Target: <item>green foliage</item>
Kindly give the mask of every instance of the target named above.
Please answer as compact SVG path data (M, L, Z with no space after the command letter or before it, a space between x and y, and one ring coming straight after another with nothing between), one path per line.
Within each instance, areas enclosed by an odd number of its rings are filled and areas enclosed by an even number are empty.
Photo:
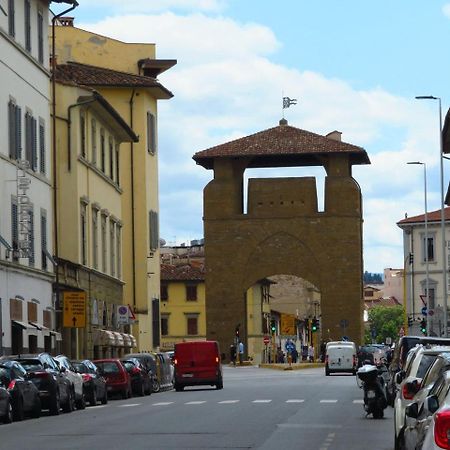
M366 332L365 338L366 342L372 342L372 330L375 330L375 336L374 341L377 343L381 343L385 342L387 337L391 337L393 341L398 338L399 329L405 324L405 312L402 306L389 307L378 306L369 310L368 317L370 328Z
M363 275L363 280L364 284L382 284L383 282L382 278L382 274L376 273L371 273L367 271L365 271Z

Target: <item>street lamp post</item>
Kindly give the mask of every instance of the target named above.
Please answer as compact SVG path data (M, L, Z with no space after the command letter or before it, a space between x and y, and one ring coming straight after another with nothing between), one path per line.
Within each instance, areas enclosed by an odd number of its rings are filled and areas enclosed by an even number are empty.
M443 306L444 332L444 336L448 338L448 316L447 303L448 299L447 276L446 244L445 233L445 224L444 187L443 150L442 121L441 98L429 95L430 96L417 96L414 98L421 100L438 100L439 112L439 128L440 144L439 148L440 170L441 207L441 224L442 246L442 264L443 286Z
M426 273L425 287L426 293L426 300L427 314L426 318L427 328L427 336L430 336L431 326L430 312L429 291L429 258L428 247L429 243L428 241L429 237L428 232L428 220L427 193L427 178L426 163L415 161L413 162L409 162L406 164L417 165L422 165L424 169L424 207L425 215L424 213L425 231L425 242L424 249L425 253Z

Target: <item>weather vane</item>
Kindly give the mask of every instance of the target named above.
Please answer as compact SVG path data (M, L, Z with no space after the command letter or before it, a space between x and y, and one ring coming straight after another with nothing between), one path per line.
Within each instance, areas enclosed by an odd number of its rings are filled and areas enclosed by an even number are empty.
M292 99L288 97L284 97L283 95L283 105L282 109L283 115L283 120L284 118L284 109L288 108L292 105L296 105L297 103L297 99Z

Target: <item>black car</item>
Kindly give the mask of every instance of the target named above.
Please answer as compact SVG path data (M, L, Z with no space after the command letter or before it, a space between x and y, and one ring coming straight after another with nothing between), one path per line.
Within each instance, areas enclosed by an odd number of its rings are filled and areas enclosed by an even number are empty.
M121 361L123 365L129 374L131 379L131 385L133 394L141 396L146 395L150 395L152 391L153 381L148 372L142 364L137 358L130 358L126 359L122 359Z
M107 404L108 400L107 387L105 378L101 375L99 370L93 362L89 360L82 360L78 361L71 361L76 370L82 375L84 396L91 406L95 406L98 400L100 400L102 404Z
M39 354L33 354L15 355L3 357L0 361L7 360L11 360L19 362L24 368L28 374L29 380L35 384L39 391L43 409L48 409L52 415L58 415L62 406L63 412L72 412L75 406L74 401L74 394L69 380L63 373L54 359L47 353L41 353Z
M12 403L10 395L6 387L3 385L0 379L0 422L5 423L11 423L13 419L12 407Z
M156 356L150 353L132 353L124 356L124 359L134 358L140 361L140 362L147 372L149 376L152 381L152 392L158 392L160 389L160 385L157 374L158 371L157 366L157 361Z
M30 378L25 369L17 361L0 361L0 379L3 385L6 386L11 398L13 417L13 421L20 421L24 419L25 415L29 415L34 418L40 417L41 413L41 403L39 390L30 380Z

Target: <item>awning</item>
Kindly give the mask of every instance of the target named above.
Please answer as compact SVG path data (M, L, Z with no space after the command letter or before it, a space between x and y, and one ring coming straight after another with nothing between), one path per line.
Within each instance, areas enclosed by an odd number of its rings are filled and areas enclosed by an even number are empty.
M122 335L122 333L116 332L111 332L114 334L115 338L115 346L119 347L123 347L124 345L124 339Z
M135 348L133 347L137 347L137 342L136 338L132 335L129 335L131 339L132 343L132 347Z
M62 334L59 332L53 330L49 330L50 335L55 337L56 341L62 341Z
M29 324L24 322L15 320L11 320L13 326L20 328L22 331L26 331L28 334L32 334L36 335L39 333L38 332L37 328L32 325Z
M124 344L125 347L132 347L132 341L130 335L126 333L122 333Z
M116 346L116 341L115 332L110 331L108 330L98 329L94 329L93 334L94 345L99 346Z
M33 326L39 331L41 331L44 335L48 336L50 331L51 330L47 327L43 325L38 323L38 322L29 321L29 324Z

